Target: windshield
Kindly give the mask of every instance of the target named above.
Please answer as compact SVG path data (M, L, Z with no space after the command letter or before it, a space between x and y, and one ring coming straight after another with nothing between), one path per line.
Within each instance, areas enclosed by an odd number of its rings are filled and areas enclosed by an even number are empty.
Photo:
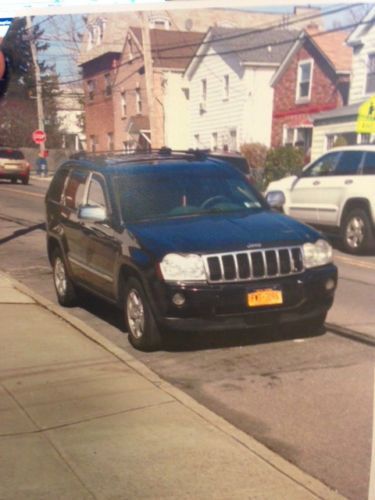
M127 222L132 222L153 219L167 219L179 217L196 216L208 214L222 214L232 212L248 212L262 209L264 206L258 193L248 185L246 181L239 176L229 174L216 171L207 172L197 171L176 171L160 172L134 173L130 172L114 178L113 184L123 220Z

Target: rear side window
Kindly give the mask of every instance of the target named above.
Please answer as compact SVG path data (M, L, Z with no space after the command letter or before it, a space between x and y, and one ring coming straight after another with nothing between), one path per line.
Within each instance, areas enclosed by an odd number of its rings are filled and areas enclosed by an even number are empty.
M66 178L69 172L68 169L61 169L56 172L56 173L52 181L51 182L48 192L48 198L53 201L58 202L60 202L61 198L62 191L65 183Z
M375 175L375 153L373 152L367 152L365 155L363 166L363 174L366 175Z
M88 175L86 172L78 171L73 171L70 176L67 182L63 197L64 205L68 208L72 210L78 210L79 205L83 203L83 198L85 189L85 185Z
M354 175L358 174L359 168L363 155L363 151L347 151L343 152L335 169L334 175Z
M19 160L24 160L25 158L22 152L18 150L7 149L5 150L0 150L0 158L6 159Z

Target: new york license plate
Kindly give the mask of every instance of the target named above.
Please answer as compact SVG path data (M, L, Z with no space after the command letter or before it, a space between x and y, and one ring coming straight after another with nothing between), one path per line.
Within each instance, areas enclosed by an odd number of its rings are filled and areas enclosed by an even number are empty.
M247 301L249 307L257 307L273 305L278 305L283 303L283 296L281 290L269 289L259 289L247 294Z

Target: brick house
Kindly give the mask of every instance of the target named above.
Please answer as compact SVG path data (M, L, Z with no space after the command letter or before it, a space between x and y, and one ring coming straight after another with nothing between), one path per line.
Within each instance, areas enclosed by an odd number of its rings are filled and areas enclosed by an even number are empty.
M113 106L112 85L115 75L115 68L120 57L119 52L109 52L99 56L81 65L83 74L85 122L85 127L87 150L94 152L112 150L114 149L114 113Z
M302 31L294 44L287 54L271 81L274 91L272 129L272 136L271 143L273 147L288 144L302 147L306 156L306 161L309 160L311 150L313 129L312 115L341 107L347 104L349 89L351 62L351 50L344 44L349 33L341 31L329 33L319 32L314 26Z
M178 129L177 134L181 137L186 135L184 127L188 126L183 118L186 114L187 97L181 84L183 72L196 51L204 35L203 33L172 31L174 30L150 29L150 35L151 53L153 62L153 88L156 128L153 140L153 147L160 147L167 144L177 150L185 145L179 142L173 135L171 128ZM122 150L147 149L150 144L150 134L149 111L147 100L143 57L142 32L139 27L131 27L128 31L113 83L113 98L114 128L115 132L114 141L115 149ZM166 100L173 88L173 99Z

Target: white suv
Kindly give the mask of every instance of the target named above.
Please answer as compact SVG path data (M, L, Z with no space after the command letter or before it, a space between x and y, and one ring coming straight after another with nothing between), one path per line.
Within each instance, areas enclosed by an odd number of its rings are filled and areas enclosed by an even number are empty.
M327 232L339 233L344 249L351 253L361 253L375 246L375 145L361 145L336 148L326 153L305 167L299 176L291 176L270 183L266 191L266 199L272 207L282 209L285 213L302 221L318 227Z

